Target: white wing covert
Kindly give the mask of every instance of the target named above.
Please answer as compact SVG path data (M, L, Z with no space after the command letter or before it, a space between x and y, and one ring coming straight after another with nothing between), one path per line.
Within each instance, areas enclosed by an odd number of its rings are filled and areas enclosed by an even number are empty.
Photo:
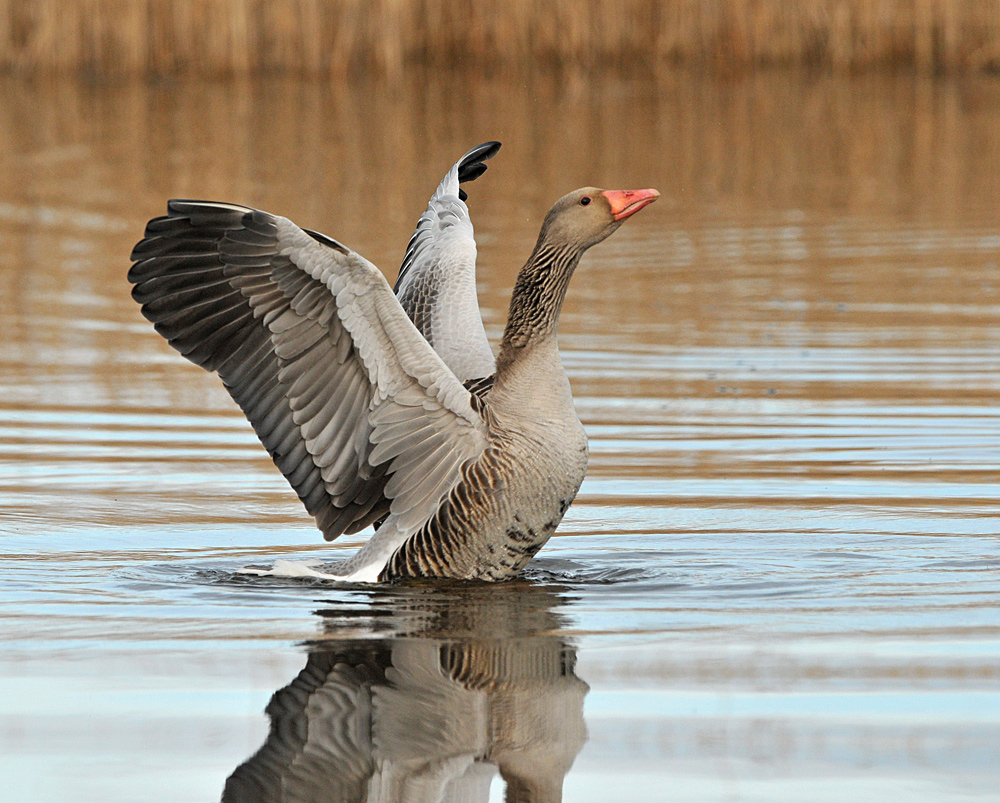
M410 240L395 286L395 291L401 305L418 329L461 382L492 376L495 371L495 359L483 326L476 290L475 271L477 253L473 227L466 202L466 195L459 184L475 180L488 168L485 162L494 156L501 147L500 142L487 142L472 149L448 171L430 200Z
M196 201L170 201L167 216L150 221L143 240L135 247L129 278L135 285L133 295L160 334L187 359L219 374L283 474L292 485L328 540L359 530L392 512L400 526L413 527L430 517L460 478L462 465L480 456L486 444L485 424L470 402L470 395L411 323L380 272L364 258L332 239L301 229L286 219L244 207Z

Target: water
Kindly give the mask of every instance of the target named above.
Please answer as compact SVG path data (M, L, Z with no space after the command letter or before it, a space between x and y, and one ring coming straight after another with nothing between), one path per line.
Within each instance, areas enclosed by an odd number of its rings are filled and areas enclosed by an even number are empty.
M339 800L367 787L408 800L459 796L571 801L991 800L1000 780L1000 406L1000 84L991 79L944 83L897 77L835 79L779 74L720 82L680 74L657 83L470 82L458 76L417 76L408 86L335 88L284 83L137 86L3 83L0 132L0 307L5 325L0 360L0 774L3 800L159 801L228 800ZM363 537L325 545L217 380L177 357L140 316L124 281L131 246L168 197L204 197L254 204L345 240L393 275L414 222L444 170L471 145L494 137L506 144L486 175L469 189L480 248L480 296L489 335L500 336L510 287L552 199L579 185L658 187L665 197L588 254L572 283L562 322L561 347L593 454L588 478L559 531L516 583L494 589L440 584L374 589L235 574L242 566L347 555Z

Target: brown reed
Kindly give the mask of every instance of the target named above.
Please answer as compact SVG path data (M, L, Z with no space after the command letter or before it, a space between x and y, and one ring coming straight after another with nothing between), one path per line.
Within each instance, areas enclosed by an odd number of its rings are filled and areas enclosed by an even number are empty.
M27 74L78 72L100 76L139 75L150 77L185 74L212 77L272 73L307 77L338 76L361 71L397 76L409 65L472 69L493 74L552 67L585 73L601 70L651 73L672 65L694 65L722 71L744 71L758 66L805 65L841 70L904 68L933 72L1000 70L1000 0L0 0L0 71Z

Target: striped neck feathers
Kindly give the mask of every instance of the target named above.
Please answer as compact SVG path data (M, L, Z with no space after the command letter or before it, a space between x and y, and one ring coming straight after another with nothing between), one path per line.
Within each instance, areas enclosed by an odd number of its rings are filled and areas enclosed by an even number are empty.
M497 362L498 372L524 350L557 334L559 317L570 279L585 249L565 242L555 242L548 239L543 232L527 262L518 275L511 299L508 318Z

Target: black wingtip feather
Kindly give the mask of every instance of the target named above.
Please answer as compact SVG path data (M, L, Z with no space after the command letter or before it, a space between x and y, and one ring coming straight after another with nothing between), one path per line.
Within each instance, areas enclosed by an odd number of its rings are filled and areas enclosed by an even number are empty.
M345 255L349 253L348 249L343 244L328 236L318 232L308 229L303 229L303 231L317 241Z
M460 172L460 182L466 182L473 181L484 173L487 169L487 165L481 162L479 162L467 167L469 168Z
M463 183L474 180L480 176L486 171L487 167L484 163L495 156L503 145L497 141L490 141L477 146L472 149L460 160L458 174L459 182Z

